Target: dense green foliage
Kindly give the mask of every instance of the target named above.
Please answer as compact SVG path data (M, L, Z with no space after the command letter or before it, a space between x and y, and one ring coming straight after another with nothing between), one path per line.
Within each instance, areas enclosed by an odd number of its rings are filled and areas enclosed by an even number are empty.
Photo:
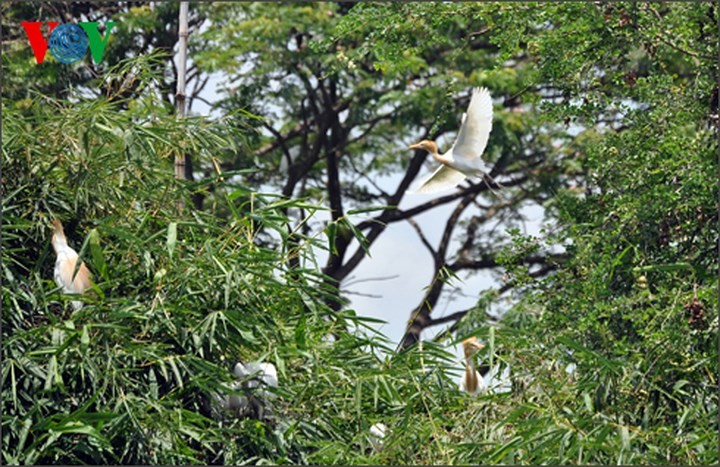
M709 464L718 462L718 201L717 8L712 4L564 3L197 4L192 7L194 25L210 20L213 24L190 38L196 73L222 72L233 89L215 103L217 117L174 118L168 50L174 38L176 3L80 11L94 18L112 17L121 23L103 66L35 65L30 50L13 42L3 54L2 147L2 460L9 464L241 464ZM443 257L436 271L451 276L478 258L503 274L505 289L478 294L478 305L454 325L453 342L472 334L487 343L479 358L511 373L512 390L471 398L456 389L460 368L443 341L423 342L397 354L371 321L348 307L337 286L387 224L401 220L392 208L422 166L422 159L396 156L402 140L422 134L438 137L456 128L456 95L471 85L487 85L500 100L487 156L510 178L505 206L476 186L463 187L474 213L457 222L462 248ZM278 366L279 382L269 419L235 418L219 409L212 394L231 393L232 365L238 360L266 360ZM96 285L75 313L52 279L54 260L49 223L61 218L71 243L92 269ZM518 227L522 203L542 205L548 222L539 236L524 235ZM194 155L196 181L173 180L172 159L181 152ZM515 299L499 323L489 325L484 311L510 289ZM383 450L372 450L367 430L378 421L389 427ZM21 4L4 10L3 23L22 21L37 10ZM383 191L371 181L400 172L407 174L395 191ZM502 212L502 229L476 232L473 222ZM378 222L363 224L345 208L382 210ZM178 209L178 201L201 195L200 209ZM527 258L547 258L536 268ZM318 251L331 258L321 266Z

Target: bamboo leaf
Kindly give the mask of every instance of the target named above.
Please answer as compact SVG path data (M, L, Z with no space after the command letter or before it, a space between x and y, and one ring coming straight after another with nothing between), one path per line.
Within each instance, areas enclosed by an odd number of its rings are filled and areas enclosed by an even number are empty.
M101 277L108 282L109 279L107 271L107 265L105 261L102 249L100 245L100 238L97 228L92 228L88 235L91 255L93 259L93 263Z
M172 258L176 246L177 240L177 222L171 222L168 227L166 244L169 256Z

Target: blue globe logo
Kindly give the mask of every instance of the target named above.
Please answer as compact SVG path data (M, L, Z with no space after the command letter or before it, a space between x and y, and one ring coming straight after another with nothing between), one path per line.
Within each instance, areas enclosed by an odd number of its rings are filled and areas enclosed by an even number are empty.
M88 38L84 31L80 26L73 24L62 24L55 28L49 37L49 48L52 55L60 62L66 64L71 64L81 59L86 53L88 49Z

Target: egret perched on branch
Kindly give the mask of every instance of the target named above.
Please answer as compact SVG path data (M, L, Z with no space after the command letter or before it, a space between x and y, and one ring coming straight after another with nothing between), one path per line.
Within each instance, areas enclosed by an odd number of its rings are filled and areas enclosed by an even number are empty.
M81 294L91 287L91 274L84 262L81 262L76 274L73 276L79 257L76 251L68 245L62 224L59 220L55 219L52 222L54 232L51 242L57 256L54 271L54 279L57 285L63 288L64 293L75 294ZM72 301L72 306L76 311L82 308L83 304L81 301Z
M447 153L440 155L437 145L434 141L424 140L409 147L409 149L423 149L429 152L437 162L442 164L435 172L426 179L415 189L414 193L433 193L455 187L469 176L483 176L498 184L489 175L490 169L481 158L487 145L492 126L493 107L489 91L485 87L473 89L467 113L463 114L461 125L456 141Z
M463 346L466 362L466 370L463 376L462 383L462 389L472 395L486 392L486 386L483 376L475 369L475 365L473 359L473 355L485 346L479 342L476 337L472 337L463 341Z
M218 394L214 395L223 409L233 412L238 416L252 416L258 419L263 419L266 411L272 413L268 403L273 394L264 388L270 387L278 388L277 368L271 363L259 362L250 362L246 364L239 362L235 366L233 372L236 376L236 381L232 383L231 388L235 391L242 389L252 390L247 396L235 395L228 395L222 396Z

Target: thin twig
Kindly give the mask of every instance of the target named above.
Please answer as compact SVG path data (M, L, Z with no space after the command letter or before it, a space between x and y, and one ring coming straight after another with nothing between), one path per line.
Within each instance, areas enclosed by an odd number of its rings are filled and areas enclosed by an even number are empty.
M415 230L420 238L420 239L423 244L429 251L434 259L437 254L433 247L427 239L416 221L412 218L405 219Z

